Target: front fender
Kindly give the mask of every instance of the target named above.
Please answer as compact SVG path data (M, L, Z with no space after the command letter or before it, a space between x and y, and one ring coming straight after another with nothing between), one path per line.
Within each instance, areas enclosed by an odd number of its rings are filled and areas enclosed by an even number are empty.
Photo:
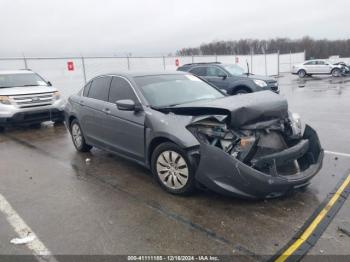
M242 79L233 82L230 87L230 93L233 93L237 90L243 87L247 88L248 89L252 92L254 92L259 91L257 87L253 81L249 79Z
M190 124L193 117L191 116L183 116L172 114L165 114L158 112L154 111L151 113L147 112L145 122L145 152L147 156L149 151L151 143L156 139L165 139L170 140L175 143L180 147L184 149L199 146L199 142L194 136L186 127Z

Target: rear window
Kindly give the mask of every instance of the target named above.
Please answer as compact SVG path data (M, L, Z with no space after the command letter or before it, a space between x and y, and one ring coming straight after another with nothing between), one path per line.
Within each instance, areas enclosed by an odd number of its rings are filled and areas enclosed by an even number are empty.
M20 87L31 86L47 86L47 84L45 80L38 75L34 73L22 73L18 74L0 74L0 88Z

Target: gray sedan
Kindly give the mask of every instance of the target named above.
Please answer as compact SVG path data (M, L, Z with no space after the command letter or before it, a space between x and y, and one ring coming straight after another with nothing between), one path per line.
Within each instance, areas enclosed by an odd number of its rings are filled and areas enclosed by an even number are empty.
M78 151L86 152L95 147L115 153L149 168L162 188L173 194L189 194L199 185L222 194L247 198L269 198L283 195L296 188L307 186L311 178L318 172L322 165L323 153L317 134L311 127L302 125L298 115L289 113L286 100L270 91L265 91L239 96L227 96L217 88L195 76L183 72L163 73L148 74L134 73L117 73L98 76L89 81L79 93L70 97L65 110L66 124L71 134L74 145Z

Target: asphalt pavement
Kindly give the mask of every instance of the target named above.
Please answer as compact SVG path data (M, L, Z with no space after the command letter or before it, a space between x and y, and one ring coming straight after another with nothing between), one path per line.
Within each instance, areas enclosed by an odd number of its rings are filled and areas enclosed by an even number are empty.
M0 192L13 213L0 212L0 255L22 255L36 253L40 243L53 255L137 255L153 255L157 254L170 255L206 254L217 255L249 255L252 260L265 260L286 245L338 183L350 171L350 78L339 78L323 77L300 80L296 76L284 75L278 79L282 95L288 99L290 110L300 114L303 121L315 128L326 151L323 168L306 189L278 199L251 201L225 197L208 191L200 191L191 196L185 197L174 196L166 193L158 186L147 169L117 156L94 148L90 153L78 153L74 148L69 134L63 125L43 124L40 129L22 128L12 128L0 135ZM345 227L350 215L350 201L347 200L309 254L320 255L350 255L350 237L338 229ZM38 245L14 245L9 241L25 231L31 231L40 241ZM27 228L19 228L19 220L13 221L14 215L18 216Z

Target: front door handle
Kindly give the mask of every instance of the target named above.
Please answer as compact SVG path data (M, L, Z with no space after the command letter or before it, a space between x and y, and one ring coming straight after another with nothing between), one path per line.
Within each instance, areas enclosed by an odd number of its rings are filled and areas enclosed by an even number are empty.
M107 114L110 114L111 112L109 108L105 108L103 111Z
M80 100L79 103L81 106L84 106L84 101L82 100Z

